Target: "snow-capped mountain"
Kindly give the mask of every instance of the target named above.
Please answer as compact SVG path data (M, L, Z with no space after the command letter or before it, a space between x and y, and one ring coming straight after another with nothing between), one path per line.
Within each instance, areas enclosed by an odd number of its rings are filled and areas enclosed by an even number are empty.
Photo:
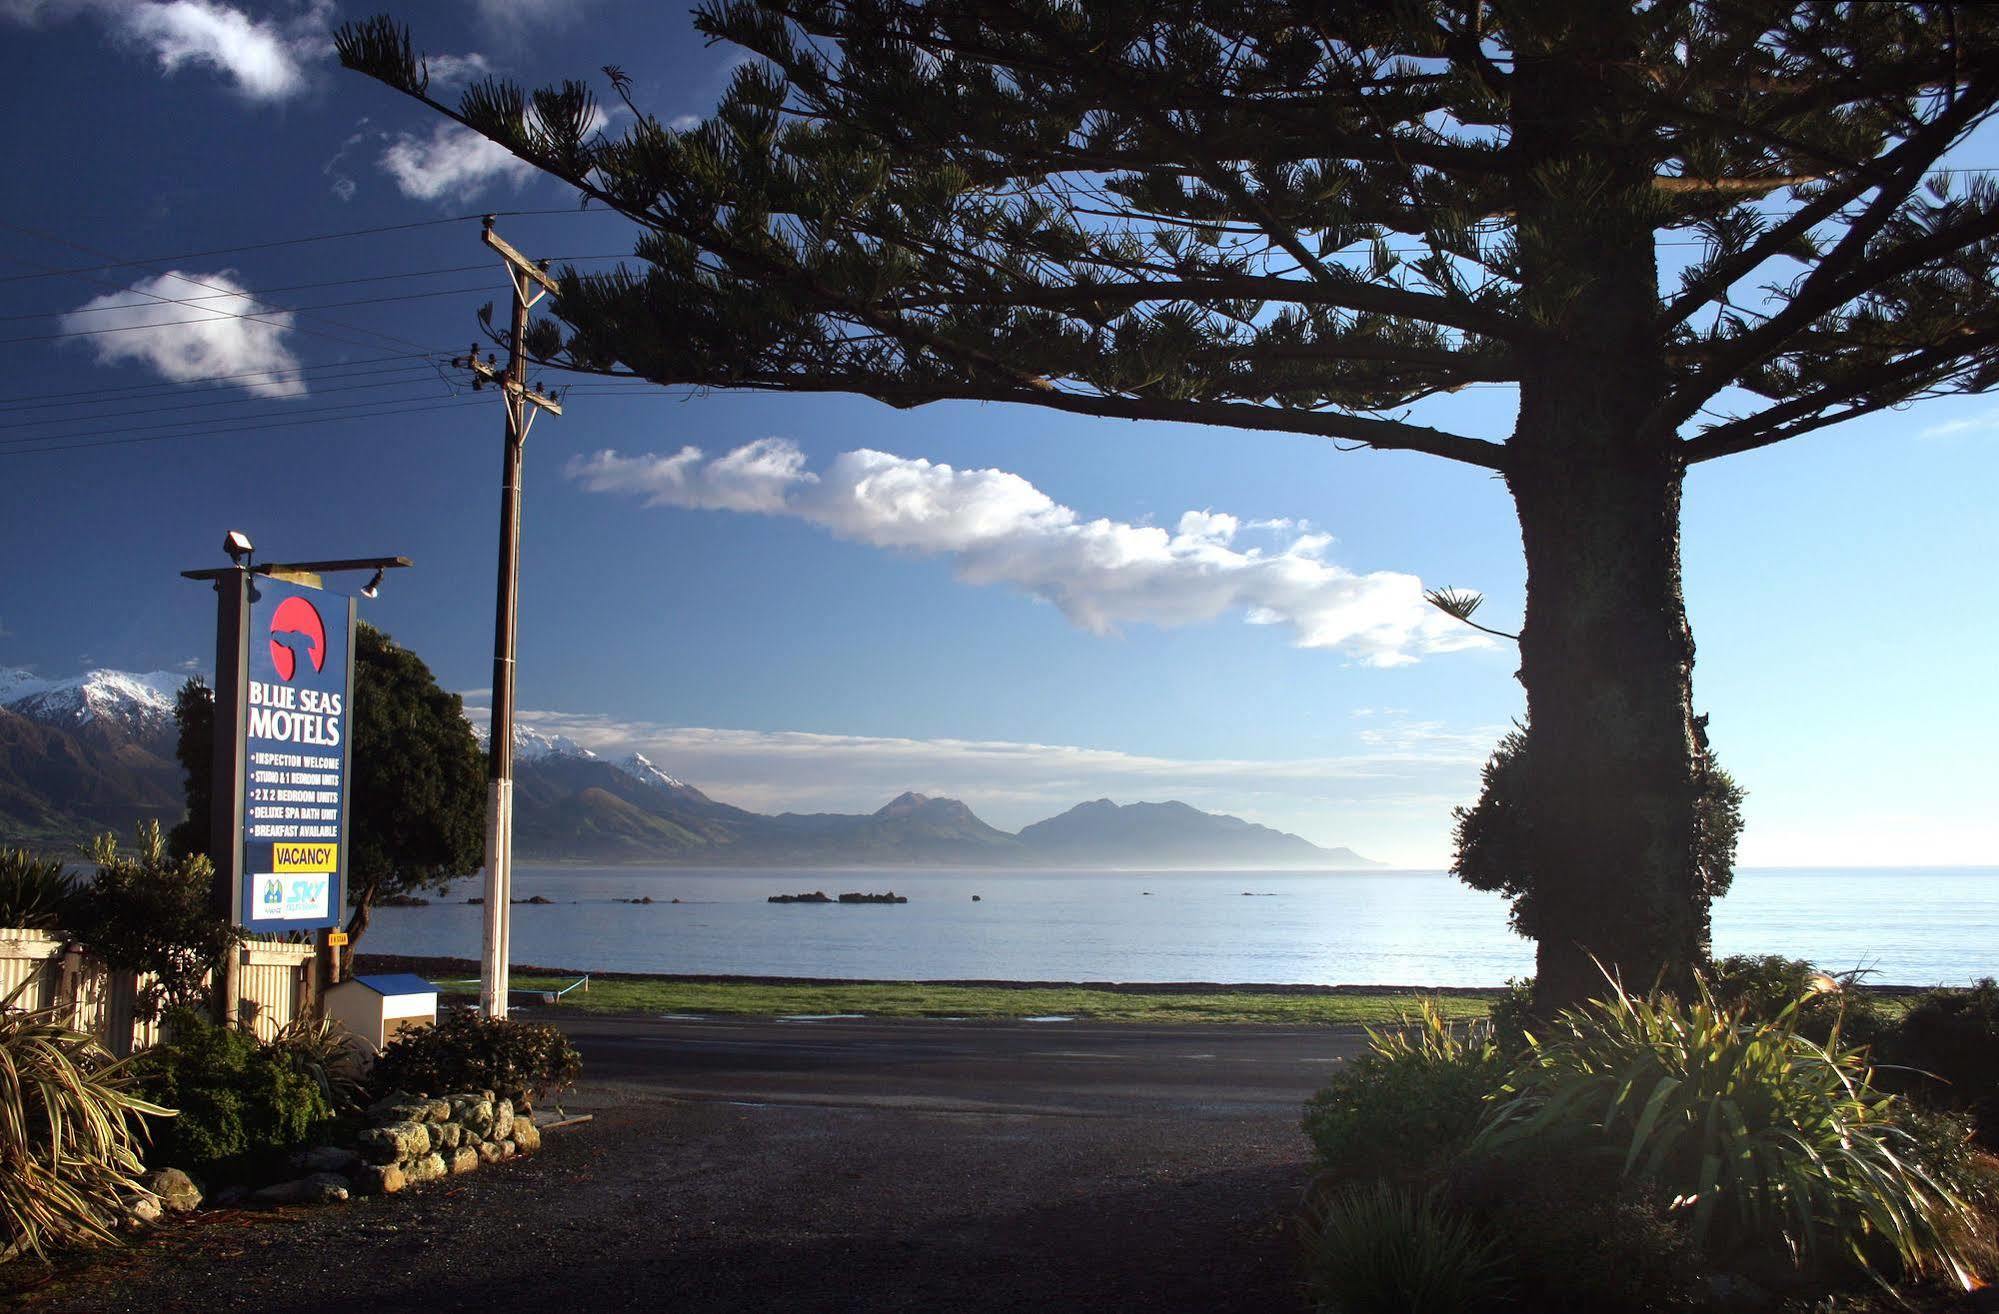
M551 757L573 757L588 760L597 760L597 754L565 736L548 734L517 723L512 728L514 754L516 762L534 762ZM478 719L467 718L474 735L483 749L490 743L490 724L482 717Z
M64 678L41 677L23 669L0 669L0 705L32 721L70 729L96 724L115 726L137 737L152 737L171 729L177 692L188 677L185 672L158 671L139 674L102 669Z
M615 763L619 768L640 781L670 790L683 790L689 788L684 782L660 769L642 754L633 753Z

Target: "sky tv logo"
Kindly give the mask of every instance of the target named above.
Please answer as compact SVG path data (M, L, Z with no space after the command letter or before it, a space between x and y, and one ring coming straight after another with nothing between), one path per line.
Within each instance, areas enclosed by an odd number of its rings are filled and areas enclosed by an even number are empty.
M259 921L322 919L329 915L330 878L325 874L307 875L286 875L267 873L257 875L259 895L256 917Z

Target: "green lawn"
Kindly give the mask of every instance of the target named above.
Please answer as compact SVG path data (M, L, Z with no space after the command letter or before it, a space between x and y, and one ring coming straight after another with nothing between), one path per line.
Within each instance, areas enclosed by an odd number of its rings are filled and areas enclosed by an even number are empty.
M938 1017L994 1019L1046 1016L1135 1023L1178 1022L1293 1024L1371 1024L1392 1022L1414 1012L1421 995L1415 992L1300 994L1246 992L1148 993L1082 988L991 987L910 983L845 983L818 985L682 982L638 979L596 979L563 997L560 1009L604 1013L637 1014L671 1013L760 1015L856 1013L880 1017ZM1443 995L1438 1001L1448 1017L1481 1017L1499 993ZM574 978L517 975L511 979L516 992L568 986Z

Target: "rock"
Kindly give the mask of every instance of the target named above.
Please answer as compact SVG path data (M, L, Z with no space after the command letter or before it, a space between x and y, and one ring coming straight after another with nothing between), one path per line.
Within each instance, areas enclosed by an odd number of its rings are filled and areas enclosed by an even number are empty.
M413 1183L433 1180L447 1175L449 1170L442 1156L434 1152L418 1158L404 1166L404 1172L408 1181Z
M493 1140L508 1140L516 1121L516 1117L513 1102L503 1099L496 1103L490 1136Z
M374 1125L386 1125L390 1123L403 1121L420 1122L425 1120L427 1101L416 1099L407 1099L391 1105L370 1109L369 1120Z
M535 1153L541 1148L541 1131L529 1118L516 1119L512 1132L511 1143L515 1145L521 1153Z
M406 1178L401 1168L394 1164L376 1164L372 1165L357 1165L350 1171L349 1179L354 1191L361 1195L378 1195L395 1193L403 1189L406 1184Z
M178 1168L166 1168L147 1174L141 1179L143 1184L158 1197L159 1201L168 1211L179 1214L189 1213L199 1207L203 1198L200 1188L188 1174Z
M450 1150L458 1148L465 1131L458 1123L447 1122L434 1125L432 1132L436 1148Z
M359 1162L360 1156L352 1150L341 1146L325 1145L312 1147L293 1157L296 1166L308 1173L345 1173Z
M497 1143L502 1160L514 1158L519 1149L513 1141L502 1141Z
M496 1110L491 1098L483 1098L467 1108L460 1120L464 1126L473 1130L483 1137L491 1135L495 1120Z
M238 1184L221 1187L207 1202L211 1208L230 1208L240 1206L249 1196L249 1189Z
M482 1164L498 1164L505 1157L502 1151L502 1142L481 1141L474 1148L477 1156Z
M445 1121L451 1117L452 1113L449 1102L442 1098L436 1098L424 1102L423 1121L436 1123Z
M374 1163L393 1163L421 1156L430 1152L430 1136L425 1124L403 1121L376 1128L366 1129L357 1135L356 1140L362 1156Z
M449 1159L449 1171L455 1175L473 1171L480 1165L480 1158L477 1151L470 1147L461 1147L453 1151Z
M315 1173L306 1177L265 1187L253 1193L249 1200L252 1207L266 1208L304 1205L320 1205L343 1202L349 1198L349 1185L346 1177L331 1173Z
M164 1210L161 1201L150 1196L137 1196L126 1205L123 1222L127 1230L137 1230L157 1224L163 1216Z

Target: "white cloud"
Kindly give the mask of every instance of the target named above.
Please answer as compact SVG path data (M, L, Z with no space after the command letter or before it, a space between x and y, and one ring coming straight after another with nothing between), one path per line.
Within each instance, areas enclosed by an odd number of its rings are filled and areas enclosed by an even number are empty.
M559 25L580 16L587 6L587 0L472 0L473 7L483 21L497 28L516 33L531 26Z
M1300 647L1338 649L1378 667L1405 664L1423 654L1483 646L1486 640L1426 605L1416 576L1388 571L1359 574L1323 559L1330 535L1294 532L1278 550L1236 547L1237 518L1208 510L1187 512L1173 531L1103 518L1087 520L1016 474L994 469L972 470L865 449L842 453L821 473L808 470L803 452L789 440L767 437L712 459L692 445L670 455L625 455L609 450L571 460L568 473L590 491L641 495L648 505L779 515L805 520L852 542L952 558L960 578L972 584L1004 585L1056 605L1071 622L1094 633L1110 633L1127 624L1186 625L1240 612L1249 623L1287 626Z
M1966 434L1999 431L1999 410L1989 410L1981 414L1946 421L1921 430L1919 436L1925 438L1951 437Z
M393 135L380 158L380 167L392 176L402 194L421 201L450 197L467 202L497 183L519 189L539 172L536 167L491 140L454 122L436 122L426 137L406 132ZM596 109L585 134L601 131L610 120L603 110Z
M684 114L673 117L668 124L671 129L682 132L689 131L700 126L704 120L701 115L691 114Z
M493 66L484 54L473 52L462 56L447 54L425 56L425 65L432 83L460 84L491 75Z
M308 83L308 68L332 51L328 27L334 10L329 0L309 0L284 17L256 16L220 0L7 0L0 13L22 24L67 20L82 15L93 16L116 42L149 53L164 74L173 75L189 68L205 68L229 80L239 93L254 101L276 101L301 93Z
M252 299L230 273L190 274L172 271L123 290L95 298L59 320L61 332L92 334L78 340L92 347L101 365L131 361L144 364L169 381L182 382L218 376L289 373L294 377L238 379L236 384L254 395L273 399L304 396L307 385L295 375L301 364L285 342L294 318L289 312L275 311Z
M536 173L534 166L517 157L503 147L462 126L446 121L435 124L426 138L408 133L396 134L381 156L380 164L406 196L423 201L449 196L468 200L495 183L504 182L518 189Z
M1505 728L1487 727L1447 733L1419 726L1406 743L1383 741L1347 754L1288 759L1183 759L1072 745L943 738L930 739L672 726L593 715L527 710L517 714L522 725L569 738L609 759L636 751L722 802L761 811L872 811L905 789L962 799L991 824L1012 830L1089 799L1111 796L1121 802L1176 800L1299 833L1319 844L1352 846L1371 858L1433 863L1450 808L1476 797L1479 767ZM466 716L481 723L488 712L475 706Z

